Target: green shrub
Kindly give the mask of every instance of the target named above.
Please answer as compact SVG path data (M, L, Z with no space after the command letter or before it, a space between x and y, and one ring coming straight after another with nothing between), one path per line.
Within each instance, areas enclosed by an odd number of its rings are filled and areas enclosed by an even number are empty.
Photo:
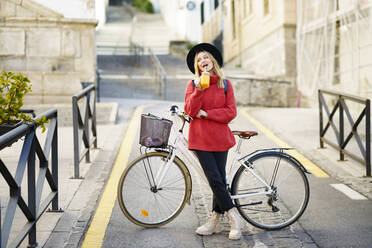
M33 121L30 116L27 115L20 111L23 105L24 96L31 91L31 84L29 79L20 73L16 74L12 72L1 71L3 72L0 76L0 125L4 124L8 125L13 123L17 120L21 120L25 123L32 123ZM44 132L45 130L44 122L45 123L49 122L47 121L44 115L43 118L35 121L40 124Z
M134 0L132 3L133 6L144 12L149 13L154 13L154 9L152 3L148 0Z

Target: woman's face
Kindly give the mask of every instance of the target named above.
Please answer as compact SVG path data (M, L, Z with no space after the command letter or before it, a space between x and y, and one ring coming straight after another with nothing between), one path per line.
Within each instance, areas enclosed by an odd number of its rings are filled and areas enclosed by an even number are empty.
M197 64L200 71L202 72L204 71L211 72L213 68L213 63L210 58L208 54L206 52L202 51L197 54Z

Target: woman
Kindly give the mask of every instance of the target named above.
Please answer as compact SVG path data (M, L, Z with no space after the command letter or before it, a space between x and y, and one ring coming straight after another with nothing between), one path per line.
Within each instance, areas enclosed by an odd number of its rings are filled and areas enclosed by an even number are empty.
M242 223L235 209L226 185L226 173L225 168L229 148L235 145L235 140L231 131L227 124L236 117L236 106L232 84L228 81L225 87L222 70L220 68L223 64L222 56L217 48L210 44L206 43L201 43L191 48L187 56L187 63L189 68L195 75L195 80L188 83L185 98L185 112L193 118L190 124L188 145L190 150L195 151L213 192L213 210L210 219L203 225L197 228L196 233L200 235L210 235L216 232L217 227L222 213L227 212L231 225L231 230L229 234L229 239L239 239L241 236L241 231ZM200 84L200 74L205 71L210 72L210 87L203 89Z

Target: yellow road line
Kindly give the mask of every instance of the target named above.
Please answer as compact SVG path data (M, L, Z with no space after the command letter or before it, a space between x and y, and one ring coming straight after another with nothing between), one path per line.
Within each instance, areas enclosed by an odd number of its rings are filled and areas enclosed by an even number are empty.
M304 156L295 150L288 150L287 153L293 156L311 172L314 176L322 178L327 178L330 176L329 175L316 165ZM242 109L241 108L240 113L259 129L263 133L269 138L274 141L277 145L284 148L285 147L290 147L288 144L279 138L270 130L262 124L247 113L247 109Z
M92 221L88 230L85 238L81 248L92 248L101 247L102 245L106 229L110 219L111 215L116 199L116 195L117 187L121 174L125 168L128 163L129 156L131 152L131 148L135 139L137 130L140 124L140 117L143 111L147 106L141 106L136 108L133 114L127 129L126 134L122 143L117 157L109 178L107 182L101 199L99 203Z

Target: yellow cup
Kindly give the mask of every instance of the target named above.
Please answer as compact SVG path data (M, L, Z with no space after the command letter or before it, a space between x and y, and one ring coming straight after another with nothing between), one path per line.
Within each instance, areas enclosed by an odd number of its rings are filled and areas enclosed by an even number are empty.
M200 86L202 87L200 88L206 89L204 88L209 88L210 84L210 73L206 72L202 72Z

